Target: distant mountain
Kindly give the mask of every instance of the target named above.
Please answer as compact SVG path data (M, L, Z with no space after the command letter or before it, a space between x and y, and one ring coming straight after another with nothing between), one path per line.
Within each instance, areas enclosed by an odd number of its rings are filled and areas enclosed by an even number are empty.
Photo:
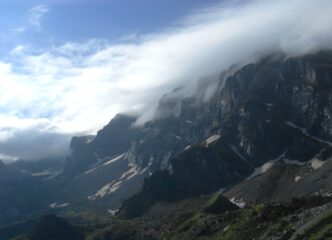
M126 152L130 149L132 141L136 139L137 132L138 131L131 126L135 122L136 118L120 114L119 114L107 125L94 136L74 137L70 144L70 153L66 159L63 174L68 177L75 176L87 170L92 166L97 164L103 159L122 154Z
M10 163L7 165L10 169L24 173L29 174L29 175L43 178L50 177L56 175L57 175L62 172L64 165L64 159L55 159L49 158L51 159L42 159L31 161L33 160L28 160L20 159Z
M34 211L38 211L42 205L45 196L39 196L38 186L39 180L33 178L30 174L12 169L9 166L3 165L0 168L0 228L8 223L22 220L29 214Z

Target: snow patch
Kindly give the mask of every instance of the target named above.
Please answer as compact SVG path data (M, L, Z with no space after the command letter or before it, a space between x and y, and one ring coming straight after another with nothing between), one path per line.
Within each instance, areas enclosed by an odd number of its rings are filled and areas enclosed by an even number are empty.
M244 199L235 199L235 197L232 198L228 200L231 200L229 201L236 205L240 208L244 208L246 205L246 203L242 200Z
M189 145L184 148L185 151L190 149L191 147L191 145Z
M105 161L105 157L104 159L98 159L98 162L95 164L91 166L95 166L88 170L83 173L85 175L95 171L98 168L102 166L105 166L113 163L119 160L123 159L123 157L127 154L125 153L123 154L122 154L102 164L103 165L98 165L99 163ZM97 164L98 166L96 166Z
M261 166L262 167L255 168L254 172L246 179L249 180L259 175L264 173L268 170L274 165L276 161L275 160L271 160L269 161Z
M45 170L41 172L34 172L30 173L30 175L35 177L46 176L52 175L53 173L47 170Z
M120 180L124 179L125 177L127 181L128 180L132 178L137 175L143 174L147 171L149 167L147 167L143 169L141 169L136 165L132 163L131 164L130 162L129 167L131 167L128 171L121 176Z
M86 142L87 144L92 142L95 138L97 136L88 136L86 140Z
M274 164L284 158L287 152L287 150L285 150L280 156L275 159L269 161L261 166L262 167L255 168L254 172L245 180L249 180L268 171L269 169L273 167Z
M154 162L154 157L155 156L151 155L148 163L148 167L151 167Z
M304 134L306 136L316 140L317 141L325 144L332 145L332 143L328 141L321 139L307 133L307 129L306 128L302 128L298 126L292 122L288 121L285 121L285 124L295 129L297 129L301 131L303 135Z
M219 135L213 135L211 136L205 140L206 147L207 146L208 146L212 143L218 140L218 138L219 140L221 136Z
M306 164L307 163L296 160L285 159L287 158L283 159L284 163L292 165L295 165L302 166Z
M191 121L187 120L185 122L190 125L194 125L193 124Z
M181 137L177 135L173 135L173 138L174 136L177 140L181 140L182 138Z
M105 196L115 192L119 189L122 183L122 181L116 181L118 182L113 181L112 182L107 184L97 191L94 195L88 196L88 200L97 200L95 199L100 198L105 197Z
M316 170L324 165L325 162L315 158L315 159L310 160L311 166L314 170Z
M295 176L295 180L294 178L295 182L298 182L301 178L301 176Z
M272 103L264 103L265 106L269 107L273 107L274 104Z
M135 176L139 174L139 170L137 166L133 164L128 165L131 167L129 170L121 175L120 180L127 178L126 179L128 180Z
M60 204L56 203L53 203L49 204L49 207L52 208L63 208L69 206L69 203L64 203Z
M106 211L112 215L112 216L116 216L115 215L118 211L118 209L115 210L109 209Z
M293 123L294 122L289 121L285 121L285 124L291 127L299 130L304 134L306 133L306 129L304 128L302 128Z
M332 192L326 192L325 191L324 196L328 197L332 197Z
M104 163L103 165L108 165L113 163L121 159L126 155L124 154L122 154Z
M135 176L141 174L145 173L148 169L149 168L145 168L141 170L140 170L138 166L134 164L130 163L129 164L129 170L123 173L120 177L118 181L113 181L105 185L98 190L95 194L88 196L88 200L95 200L98 198L102 198L117 191L125 181L129 180ZM117 157L120 159L119 157L123 157L121 156ZM115 159L111 160L114 161L115 161Z
M247 161L239 152L238 149L233 145L231 144L229 145L231 149L236 155L242 159L242 160Z
M95 168L90 169L84 172L83 174L85 175L90 173L96 170L96 166Z

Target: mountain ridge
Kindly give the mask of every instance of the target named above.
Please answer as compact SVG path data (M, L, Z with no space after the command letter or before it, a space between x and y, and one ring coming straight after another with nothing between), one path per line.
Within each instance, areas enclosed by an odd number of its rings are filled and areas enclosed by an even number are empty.
M311 189L317 188L329 193L328 186L332 136L330 130L332 126L332 53L327 51L286 59L282 57L268 57L256 63L249 64L240 68L236 67L224 72L216 79L202 80L194 97L182 98L177 96L179 89L165 95L161 98L157 112L159 117L140 126L136 126L137 117L120 114L94 136L74 137L71 143L71 149L66 159L63 172L57 175L45 177L29 175L29 181L17 184L22 187L32 181L41 199L32 199L27 195L22 197L23 205L29 202L39 204L38 209L17 209L16 216L9 223L23 216L29 219L37 217L42 212L52 212L75 220L82 216L88 216L82 222L90 223L96 219L110 217L120 208L118 217L130 218L142 216L152 208L162 202L176 203L189 198L197 198L217 192L223 192L226 197L238 205L249 204L257 204L259 200L251 196L262 196L260 200L269 203L312 194ZM299 191L293 191L294 195L269 199L263 195L272 185L276 187L274 196L283 196L283 183L291 180L290 189L300 186ZM265 187L259 189L251 187L258 183ZM303 180L309 187L302 187ZM310 177L304 178L305 172ZM296 181L296 177L302 177Z

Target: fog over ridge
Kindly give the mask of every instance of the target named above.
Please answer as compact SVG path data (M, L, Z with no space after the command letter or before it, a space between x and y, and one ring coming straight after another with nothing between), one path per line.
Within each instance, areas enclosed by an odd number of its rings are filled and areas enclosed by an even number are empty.
M154 111L161 96L182 85L182 97L193 95L198 80L202 77L217 74L235 64L242 65L254 62L267 54L282 51L290 57L313 52L322 49L332 49L332 33L330 29L332 22L332 0L253 0L251 1L231 1L199 11L170 27L159 32L145 35L134 35L115 42L97 39L91 39L83 43L70 42L45 49L39 49L28 44L22 44L11 50L10 58L0 59L0 86L2 90L0 97L0 153L6 157L40 158L65 155L71 135L94 133L104 125L118 112L134 112L141 115L139 122L143 123L154 118ZM34 157L29 153L29 149L33 151ZM25 142L23 136L28 136Z

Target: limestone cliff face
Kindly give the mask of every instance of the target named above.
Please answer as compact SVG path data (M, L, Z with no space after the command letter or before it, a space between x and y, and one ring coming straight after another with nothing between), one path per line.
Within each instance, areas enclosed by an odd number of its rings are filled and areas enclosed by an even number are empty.
M58 211L92 209L105 214L114 213L124 200L143 189L131 202L132 209L145 209L148 205L161 200L175 200L191 196L198 196L225 188L230 188L226 196L253 201L263 199L267 201L281 200L317 192L327 194L331 193L332 119L332 52L324 52L287 59L283 57L268 57L259 62L228 70L216 77L203 79L192 97L182 97L180 88L161 97L157 112L156 118L139 127L134 126L137 118L121 114L117 116L94 136L73 137L62 175L51 174L44 171L38 172L22 172L26 168L17 165L9 167L0 163L0 225L16 220L35 212L44 211L51 208ZM269 189L274 189L273 195L265 195ZM147 203L143 207L138 204Z
M183 152L170 159L171 170L169 174L157 172L153 178L158 180L159 184L151 181L146 181L142 191L126 202L124 209L130 209L130 205L135 206L147 196L153 202L166 200L162 196L154 197L156 191L164 186L170 189L169 193L183 197L204 194L215 191L221 188L229 187L238 182L243 181L254 173L261 174L276 163L282 161L300 164L311 164L321 152L328 152L332 138L331 134L332 86L332 54L328 52L317 53L317 54L294 58L277 60L268 58L255 64L247 65L226 79L220 79L216 92L209 102L195 102L195 98L185 99L182 103L182 111L177 118L177 123L189 120L194 128L190 131L184 126L184 134L179 136L190 140L191 147L186 148ZM326 161L330 155L327 156L316 161ZM307 194L311 191L303 191L302 194ZM295 196L302 196L299 192Z
M136 139L137 131L132 126L136 119L136 118L119 114L115 118L111 120L111 122L98 132L96 136L91 136L73 137L73 138L70 144L70 152L66 159L66 163L64 169L64 174L68 177L77 175L87 170L101 159L118 155L123 153L129 150L133 141Z
M205 80L201 82L195 95L184 100L177 89L161 98L155 119L140 127L134 127L136 118L123 115L119 115L93 137L73 138L71 148L64 171L67 177L83 174L86 179L96 166L98 169L109 160L120 155L123 163L129 164L124 171L134 171L136 176L140 175L140 184L145 176L159 170L168 170L175 183L188 190L189 195L205 193L228 187L247 178L258 168L266 163L270 164L283 159L297 160L301 163L311 160L323 149L327 148L332 140L332 52L321 52L315 54L292 58L281 58L269 57L259 62L247 65L237 70L232 69L223 73L216 79ZM116 199L117 192L125 192L121 200L138 190L124 191L123 188L127 187L125 179L120 179L121 186L117 185L110 201ZM129 177L133 183L135 178ZM114 184L120 184L114 180Z
M295 58L277 60L268 58L263 61L245 66L233 74L222 73L219 79L200 86L195 96L181 100L176 91L166 95L161 99L158 110L161 117L147 123L141 127L133 127L134 117L119 115L100 131L95 138L87 137L73 138L71 145L71 151L68 157L64 172L70 175L76 175L85 171L99 160L108 157L126 153L128 160L143 169L147 167L153 171L161 169L170 168L170 159L175 157L190 145L200 143L212 135L218 134L254 166L259 165L280 155L287 150L287 157L303 161L309 160L332 139L332 57L330 52L324 52ZM213 85L213 92L207 101L205 96L211 89Z
M244 152L257 162L263 162L276 157L286 150L289 158L306 161L313 157L321 148L327 145L327 141L331 139L331 122L332 60L330 54L321 53L316 55L312 55L280 61L264 62L248 65L229 78L219 97L222 114L220 127L227 137Z

